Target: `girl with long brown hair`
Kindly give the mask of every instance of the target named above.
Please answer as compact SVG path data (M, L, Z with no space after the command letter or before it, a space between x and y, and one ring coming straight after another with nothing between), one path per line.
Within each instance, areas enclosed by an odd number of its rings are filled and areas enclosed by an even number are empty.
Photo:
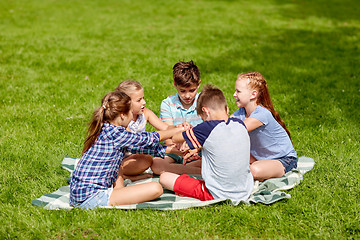
M262 181L269 178L280 177L292 169L297 167L297 155L292 143L289 132L280 116L274 109L270 96L266 80L260 73L256 72L245 73L239 74L235 83L235 92L233 95L239 108L232 116L243 120L249 133L251 144L251 149L250 170L256 180Z
M153 156L164 157L165 153L179 152L175 148L164 146L157 143L171 137L175 134L184 130L183 127L174 128L170 130L154 132L144 132L140 134L131 133L125 129L133 117L130 97L124 93L119 91L115 91L107 94L102 100L101 106L94 111L92 119L89 125L88 136L85 141L82 156L73 173L70 185L70 204L73 206L89 209L101 206L132 204L153 200L161 195L163 191L161 185L156 182L144 183L126 187L125 188L123 178L118 172L126 151L143 154L149 154Z

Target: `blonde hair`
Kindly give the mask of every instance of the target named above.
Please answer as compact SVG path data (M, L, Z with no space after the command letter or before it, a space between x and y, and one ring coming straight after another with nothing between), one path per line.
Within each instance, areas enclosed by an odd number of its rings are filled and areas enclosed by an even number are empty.
M143 90L143 88L141 84L138 81L134 80L125 80L118 85L116 89L117 91L121 91L129 95L134 92L136 91Z
M114 91L109 93L104 96L101 102L101 106L97 108L94 112L91 120L89 124L88 135L84 143L82 154L84 154L96 141L101 132L104 123L112 121L118 117L121 113L128 114L131 108L131 100L129 96L123 92L119 91Z
M276 120L285 130L290 138L291 138L290 133L286 127L284 122L280 117L280 116L275 110L272 103L269 92L267 83L265 79L260 73L256 72L249 72L247 73L242 73L238 75L237 80L237 81L244 80L248 80L248 85L250 89L258 91L258 95L256 101L256 105L261 105L270 111Z

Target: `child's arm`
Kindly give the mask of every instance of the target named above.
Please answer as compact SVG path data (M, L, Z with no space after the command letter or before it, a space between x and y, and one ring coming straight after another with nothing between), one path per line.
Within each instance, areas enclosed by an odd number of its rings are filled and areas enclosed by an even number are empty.
M249 117L247 118L243 121L246 127L248 132L252 131L257 128L263 125L265 125L260 121L255 118Z
M172 128L167 130L158 131L160 137L160 141L161 141L172 138L172 137L176 135L181 135L182 137L182 134L181 133L186 129L183 127L174 127L176 128Z
M182 132L180 132L178 133L174 135L173 134L172 141L175 143L183 143L185 140L182 134Z
M146 108L145 107L144 112L145 116L147 121L154 127L158 130L166 130L175 126L173 125L171 125L171 126L161 121L150 109Z

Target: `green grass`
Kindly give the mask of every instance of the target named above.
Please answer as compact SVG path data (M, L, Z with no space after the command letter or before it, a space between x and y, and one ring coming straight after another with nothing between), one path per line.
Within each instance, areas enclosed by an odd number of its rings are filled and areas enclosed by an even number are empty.
M75 1L5 0L0 2L0 166L0 239L169 239L360 239L359 176L360 104L360 6L356 0L322 0L196 1ZM158 114L161 100L175 92L172 83L172 67L178 60L194 60L202 72L202 84L211 83L220 87L226 95L231 113L237 109L232 97L236 75L241 72L259 71L266 77L275 106L291 132L294 144L299 156L305 155L315 159L316 164L313 170L306 174L303 183L289 191L293 198L268 206L258 205L232 207L226 204L202 208L163 212L147 210L131 211L98 209L93 211L74 210L68 211L49 211L33 206L30 201L67 184L68 173L59 167L63 156L80 157L87 124L95 107L99 106L101 98L125 79L137 79L143 84L148 107Z

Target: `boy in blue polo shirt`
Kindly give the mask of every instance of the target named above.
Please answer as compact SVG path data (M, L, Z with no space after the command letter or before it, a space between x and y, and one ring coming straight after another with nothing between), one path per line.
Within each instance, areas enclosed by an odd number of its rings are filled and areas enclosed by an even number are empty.
M203 201L217 199L229 199L235 202L247 200L251 193L254 185L253 177L249 169L250 153L250 142L248 133L244 124L240 119L232 118L228 118L228 109L225 97L221 90L210 85L206 85L198 98L197 107L197 112L204 121L193 128L177 134L171 138L176 143L180 143L185 141L190 149L201 149L202 155L201 175L204 180L200 180L192 178L186 174L180 175L168 172L161 173L159 182L163 187L184 196L196 198Z
M186 62L180 61L174 65L173 70L174 87L176 88L177 92L176 94L168 97L161 102L160 119L169 125L177 125L186 122L190 123L193 127L202 122L201 117L197 115L196 106L197 99L199 95L197 91L201 83L200 76L200 70L192 61ZM160 175L163 171L173 172L179 174L187 173L188 174L200 174L201 170L201 164L200 160L193 161L187 165L182 165L183 159L180 155L170 154L163 159L161 158L154 158L151 168L154 173ZM173 144L171 140L167 140L165 144L169 145Z

